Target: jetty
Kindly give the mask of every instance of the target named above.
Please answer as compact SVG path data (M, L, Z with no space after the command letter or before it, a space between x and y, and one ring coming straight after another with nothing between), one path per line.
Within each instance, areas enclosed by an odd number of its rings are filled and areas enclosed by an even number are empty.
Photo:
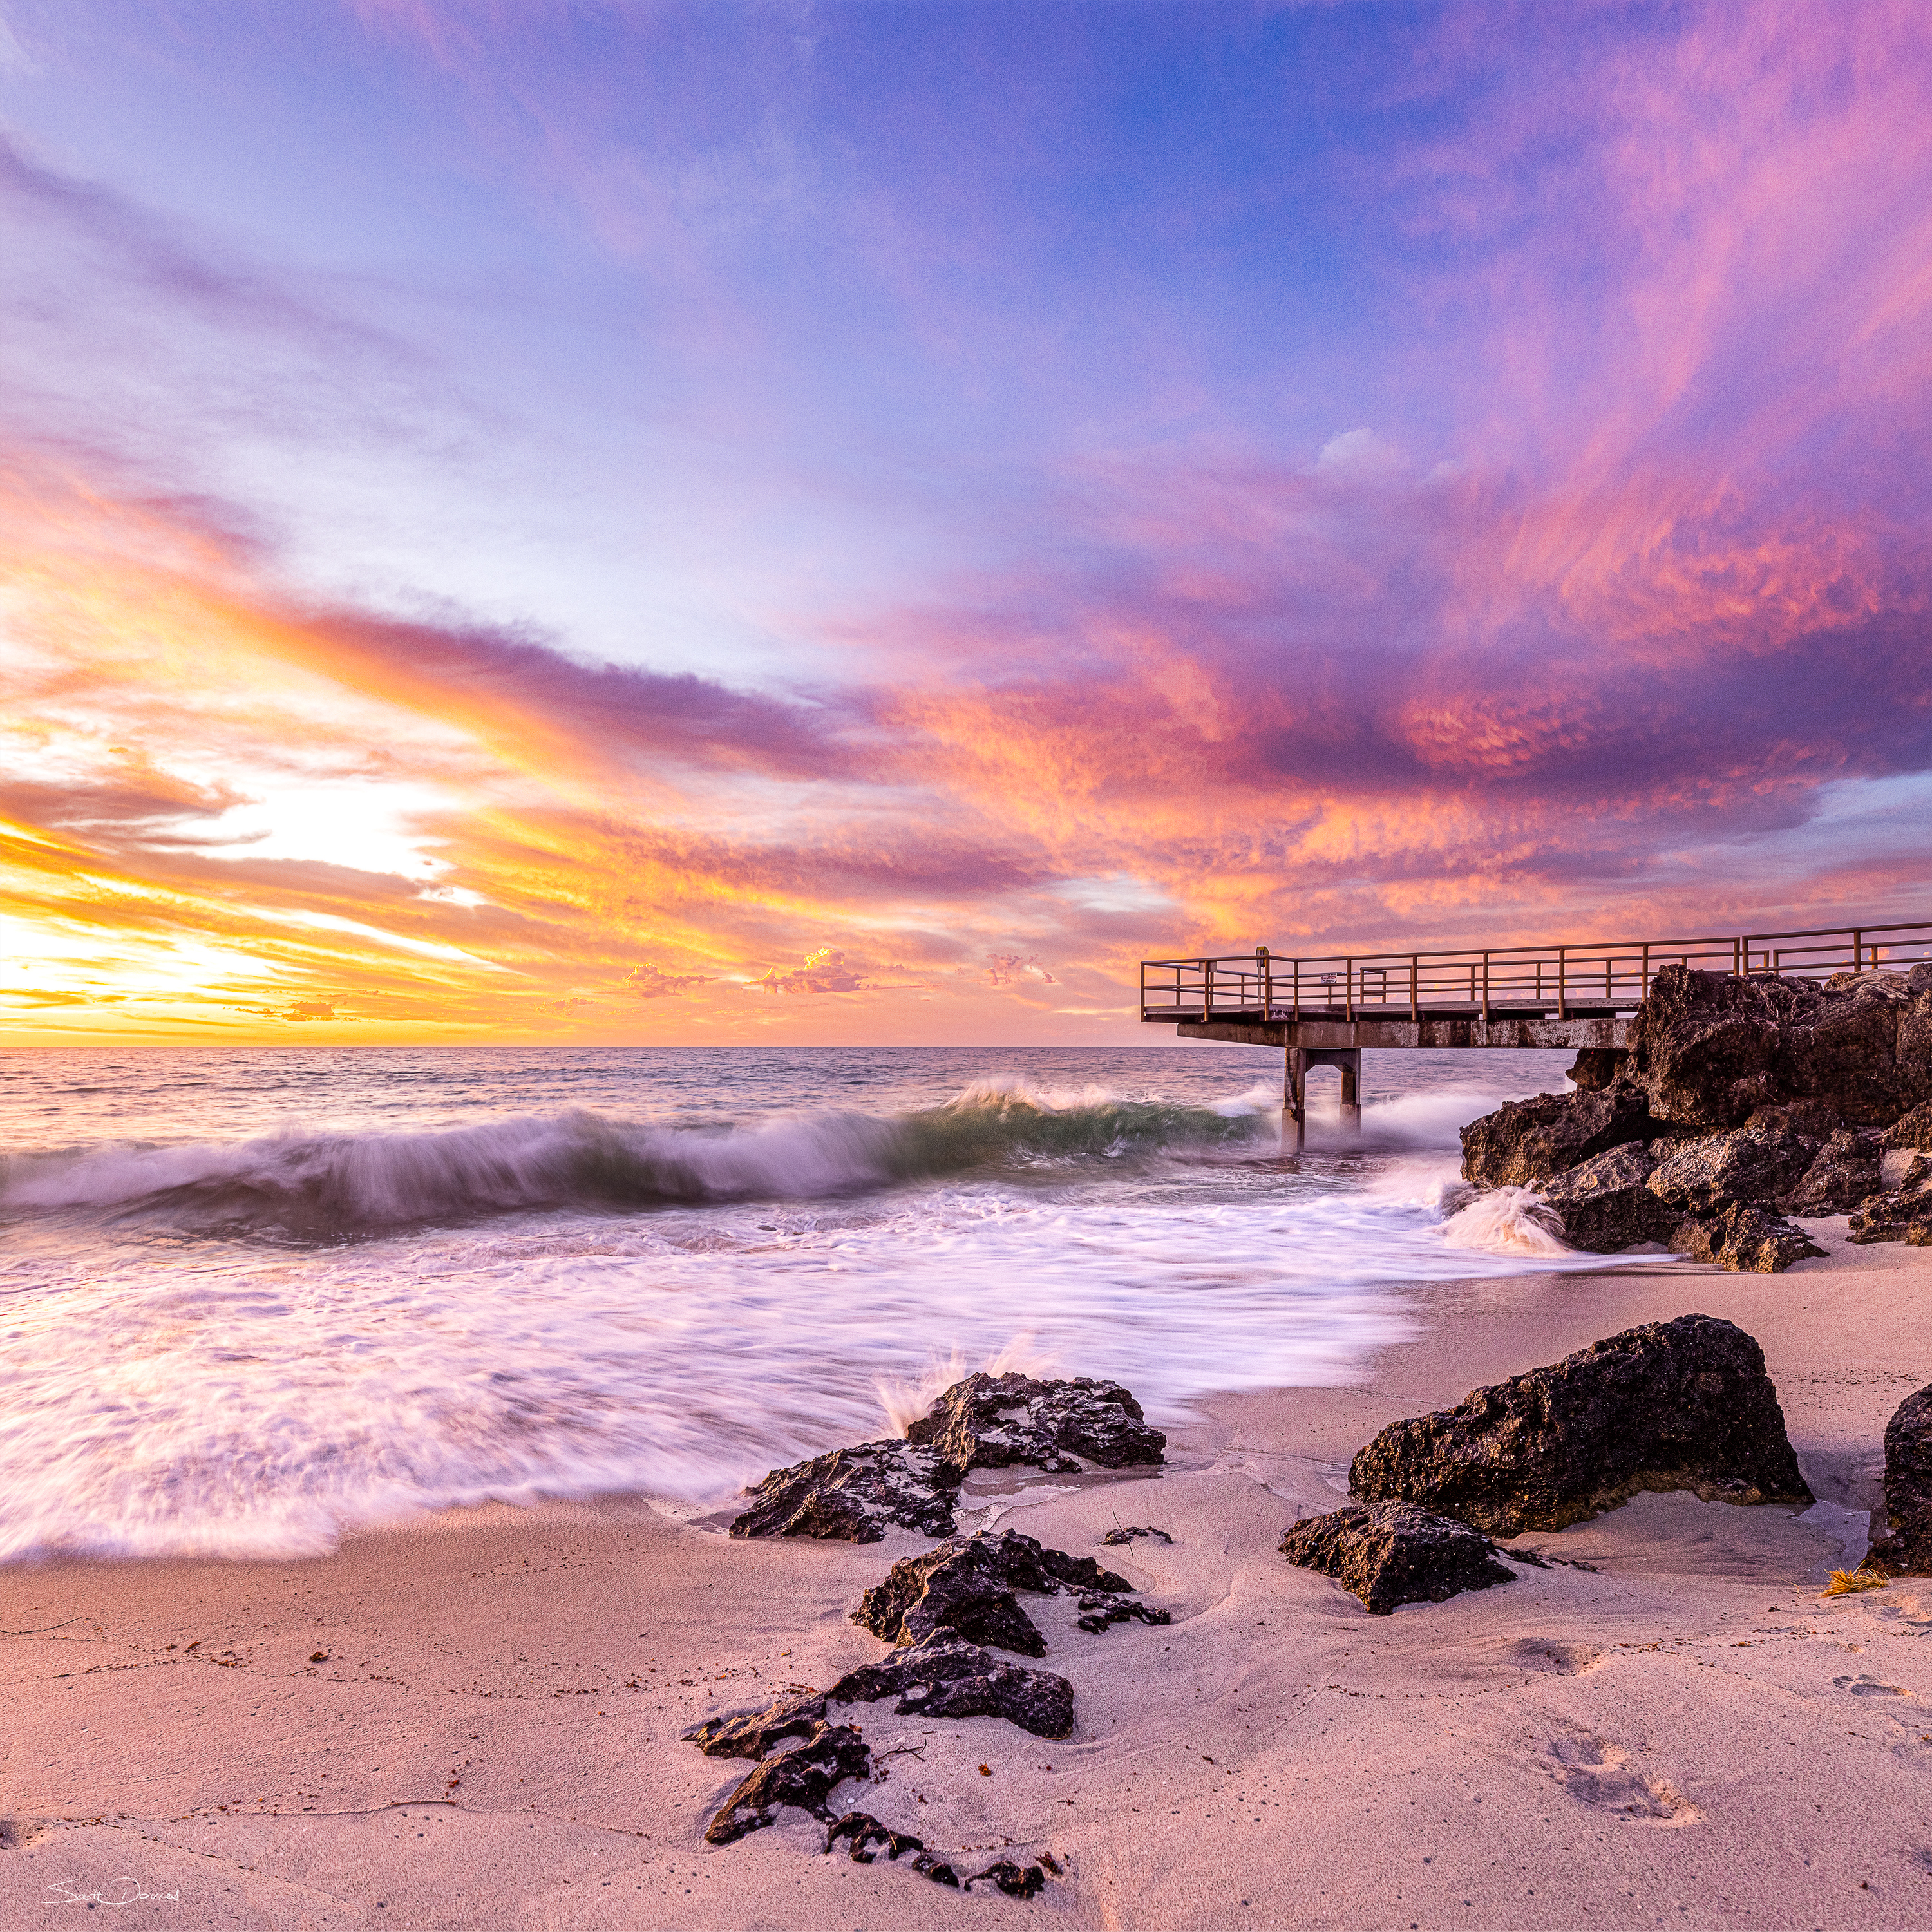
M1284 1113L1298 1148L1306 1142L1306 1076L1311 1068L1333 1065L1340 1072L1344 1125L1359 1127L1360 1054L1365 1048L1532 1048L1625 1050L1630 1023L1658 970L1677 965L1742 978L1766 974L1820 979L1880 969L1900 970L1932 958L1932 923L1921 922L1683 939L1579 942L1430 952L1342 953L1309 958L1276 955L1264 946L1244 954L1142 961L1139 975L1142 1022L1174 1025L1179 1036L1282 1048L1285 1052Z

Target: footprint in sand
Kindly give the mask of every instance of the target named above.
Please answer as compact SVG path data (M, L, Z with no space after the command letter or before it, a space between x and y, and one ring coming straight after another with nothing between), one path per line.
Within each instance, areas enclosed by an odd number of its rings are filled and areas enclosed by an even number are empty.
M1519 1670L1568 1676L1588 1674L1602 1660L1602 1652L1588 1646L1559 1640L1527 1638L1516 1640L1504 1652L1508 1661Z
M1667 1783L1646 1778L1631 1766L1628 1752L1602 1739L1584 1736L1554 1740L1550 1747L1553 1777L1579 1802L1634 1821L1666 1827L1680 1827L1696 1822L1702 1815L1696 1807L1675 1792Z
M1833 1680L1834 1687L1855 1696L1905 1696L1912 1694L1904 1688L1886 1684L1867 1677L1839 1676Z

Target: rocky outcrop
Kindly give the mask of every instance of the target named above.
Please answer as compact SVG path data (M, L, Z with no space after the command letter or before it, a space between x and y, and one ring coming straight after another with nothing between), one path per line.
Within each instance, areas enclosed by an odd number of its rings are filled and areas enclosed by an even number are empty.
M948 1631L902 1649L874 1664L862 1666L840 1679L826 1695L832 1702L870 1702L889 1696L898 1696L896 1714L961 1718L978 1716L1000 1717L1037 1736L1059 1738L1070 1734L1074 1719L1073 1690L1069 1681L1055 1674L1008 1664L979 1646L955 1639Z
M1658 1162L1643 1145L1631 1143L1615 1148L1556 1176L1540 1190L1545 1199L1561 1219L1564 1237L1571 1246L1589 1252L1610 1252L1648 1242L1669 1243L1685 1218L1647 1184Z
M1760 976L1746 980L1670 966L1659 971L1630 1028L1628 1078L1645 1091L1652 1116L1684 1127L1714 1132L1739 1126L1760 1107L1803 1098L1824 1102L1848 1124L1886 1126L1932 1097L1932 970L1916 966L1908 975L1883 970L1840 975L1826 985L1794 977Z
M1732 1203L1770 1204L1796 1190L1811 1167L1819 1150L1819 1143L1780 1121L1755 1120L1736 1131L1678 1142L1668 1149L1649 1178L1648 1186L1666 1204L1691 1214L1707 1215L1719 1213Z
M1466 1524L1405 1503L1379 1503L1366 1506L1353 1505L1296 1524L1289 1528L1280 1548L1292 1562L1334 1577L1361 1600L1372 1615L1388 1615L1403 1603L1444 1601L1456 1594L1514 1580L1514 1574L1498 1561L1494 1544Z
M934 1551L895 1563L884 1582L866 1591L852 1619L891 1643L917 1643L940 1629L950 1629L962 1637L1035 1656L1044 1654L1044 1640L1014 1599L1016 1589L1050 1594L1066 1587L1130 1591L1132 1585L1094 1560L1046 1549L1034 1538L1009 1531L948 1541Z
M881 1540L889 1526L905 1527L932 1537L950 1534L962 1475L934 1450L890 1439L837 1450L767 1474L753 1492L752 1504L730 1526L732 1537L809 1536L866 1543Z
M1732 1201L1714 1214L1686 1219L1669 1239L1667 1245L1694 1259L1714 1263L1734 1272L1783 1272L1798 1260L1822 1256L1826 1252L1792 1223L1760 1208Z
M1700 1314L1624 1330L1550 1366L1474 1392L1454 1409L1394 1424L1357 1454L1351 1468L1352 1491L1364 1502L1407 1502L1465 1522L1492 1536L1561 1528L1610 1509L1641 1490L1688 1490L1709 1501L1804 1504L1814 1500L1799 1471L1759 1345L1733 1324Z
M768 1706L718 1715L682 1732L682 1740L695 1743L706 1755L761 1759L784 1740L796 1736L810 1737L827 1720L826 1698L812 1691L782 1694Z
M1091 1558L1049 1549L1022 1533L1010 1531L949 1541L933 1551L896 1562L884 1582L867 1590L851 1619L891 1643L919 1643L941 1630L1032 1657L1045 1654L1045 1640L1015 1598L1016 1590L1052 1594L1069 1588L1079 1592L1082 1611L1093 1612L1122 1600L1132 1584ZM1167 1614L1135 1604L1090 1623L1083 1614L1082 1627L1096 1630L1131 1616L1152 1622L1167 1622Z
M1540 1095L1521 1102L1510 1102L1461 1130L1464 1177L1482 1186L1533 1186L1618 1145L1652 1139L1663 1130L1651 1118L1643 1092L1626 1082L1603 1090L1569 1095Z
M1891 1125L1882 1136L1882 1144L1886 1150L1912 1150L1932 1154L1932 1100L1914 1108Z
M1850 1216L1848 1232L1850 1240L1857 1245L1899 1240L1920 1246L1932 1246L1932 1169L1917 1162L1903 1186L1868 1198Z
M1882 1148L1880 1137L1868 1130L1839 1128L1832 1132L1798 1184L1778 1204L1785 1214L1812 1217L1848 1214L1880 1188Z
M1908 1396L1892 1416L1885 1432L1884 1492L1889 1533L1874 1542L1862 1566L1892 1574L1932 1575L1932 1385Z
M868 1775L871 1768L869 1752L857 1730L846 1726L823 1726L802 1744L761 1761L728 1798L710 1821L704 1834L706 1842L722 1846L774 1822L781 1806L794 1807L830 1821L827 1800L832 1789L846 1779Z
M1623 1077L1628 1055L1626 1048L1586 1048L1580 1049L1568 1072L1568 1079L1580 1091L1598 1091L1610 1088Z
M1028 1463L1050 1472L1076 1473L1084 1460L1106 1468L1161 1463L1166 1436L1146 1424L1142 1408L1128 1390L1117 1383L1079 1376L1070 1381L1038 1381L1016 1372L998 1376L980 1371L951 1386L937 1399L928 1415L910 1425L908 1441L936 1450L958 1471Z
M1606 1253L1652 1240L1730 1268L1778 1271L1820 1250L1782 1216L1853 1214L1880 1191L1880 1158L1888 1148L1932 1144L1932 962L1901 974L1886 970L1840 975L1827 982L1764 975L1744 980L1674 966L1660 970L1631 1027L1629 1051L1588 1049L1570 1070L1579 1090L1509 1103L1463 1130L1464 1175L1478 1185L1534 1186L1557 1214L1573 1246ZM1867 1239L1912 1239L1918 1216L1887 1209L1867 1220ZM1667 1215L1642 1198L1641 1188L1655 1194Z

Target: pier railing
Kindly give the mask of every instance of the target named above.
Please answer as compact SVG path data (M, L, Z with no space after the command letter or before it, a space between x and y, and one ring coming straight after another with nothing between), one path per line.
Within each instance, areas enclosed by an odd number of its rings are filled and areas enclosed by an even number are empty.
M1142 1020L1412 1019L1449 1016L1578 1018L1634 1012L1662 967L1678 964L1744 977L1775 974L1821 980L1842 972L1900 970L1932 959L1932 922L1706 938L1300 958L1256 952L1141 962L1141 1011Z

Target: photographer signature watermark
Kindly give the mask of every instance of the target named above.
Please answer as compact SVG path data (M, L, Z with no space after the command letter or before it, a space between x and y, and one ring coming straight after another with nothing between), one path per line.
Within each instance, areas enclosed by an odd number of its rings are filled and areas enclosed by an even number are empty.
M71 1881L51 1881L40 1903L47 1906L69 1904L90 1906L118 1906L145 1901L181 1903L180 1888L168 1892L149 1892L138 1880L128 1876L112 1880L106 1887L83 1890Z

